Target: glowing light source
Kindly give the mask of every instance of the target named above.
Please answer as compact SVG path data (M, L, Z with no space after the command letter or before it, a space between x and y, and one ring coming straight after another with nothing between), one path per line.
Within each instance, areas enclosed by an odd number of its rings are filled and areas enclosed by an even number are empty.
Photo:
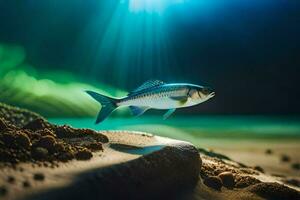
M161 13L163 11L168 7L172 5L177 4L183 3L187 0L129 0L129 10L133 12L148 12L153 13L153 12L157 13Z

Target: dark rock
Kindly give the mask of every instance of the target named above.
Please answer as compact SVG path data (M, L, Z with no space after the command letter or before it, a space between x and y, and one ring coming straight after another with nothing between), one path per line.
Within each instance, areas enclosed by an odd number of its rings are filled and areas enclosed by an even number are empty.
M41 147L53 152L55 148L55 144L56 142L54 137L52 136L47 135L49 136L44 136L37 141L34 145L38 147Z
M78 160L87 160L91 159L93 155L92 155L91 151L90 151L86 149L81 149L83 150L79 150L75 155L75 158Z
M102 134L95 132L94 131L93 136L98 142L104 143L108 143L109 142L108 137ZM90 129L85 129L88 130Z
M35 181L36 180L39 181L43 181L45 179L45 175L42 173L35 173L33 177Z
M296 170L300 170L300 163L293 163L291 166L292 168Z
M205 178L203 182L205 185L216 190L219 190L219 192L222 186L222 180L217 176L211 176L206 178Z
M23 127L24 129L28 129L34 131L35 131L47 128L49 127L49 123L44 120L40 118L39 118L37 119L36 119L30 122Z
M66 162L73 159L74 157L73 153L69 152L63 152L65 153L60 153L57 157L58 160L64 162Z
M255 166L254 169L263 173L264 173L264 169L260 166Z
M23 183L23 187L26 188L30 187L31 185L29 181L24 181Z
M37 147L33 149L31 153L33 158L37 159L38 160L45 160L48 156L48 150L42 147Z
M56 134L58 138L69 138L76 137L75 130L70 127L70 126L65 125L63 126L59 126L55 127L55 134Z
M259 183L249 187L248 190L249 191L258 195L262 197L267 199L278 200L293 200L300 199L300 193L297 191L286 186L282 185L278 183Z
M87 148L93 150L94 151L103 150L102 144L98 142L93 142L95 143L91 143L86 146Z
M26 136L28 135L20 131L18 131L15 136L15 141L17 146L18 145L23 148L25 149L29 149L31 145L31 142L28 136Z
M6 187L2 186L0 186L0 197L5 196L7 194L7 190Z
M282 155L281 156L281 161L284 162L289 162L291 160L289 156L284 154Z
M232 173L230 172L223 172L219 174L218 177L222 180L223 186L228 187L226 188L232 189L234 187L235 183L234 177Z
M64 144L60 143L56 143L54 147L57 152L61 152L65 150L65 148Z
M7 182L10 183L15 183L15 178L12 176L8 176L7 178Z
M265 154L270 154L268 155L273 154L273 151L270 149L266 149Z

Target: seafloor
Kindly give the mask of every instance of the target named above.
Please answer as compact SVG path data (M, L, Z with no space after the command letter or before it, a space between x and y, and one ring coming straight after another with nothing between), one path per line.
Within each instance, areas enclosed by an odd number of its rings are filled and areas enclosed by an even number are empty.
M245 133L249 133L249 122L234 124L230 123L225 119L209 123L201 118L184 118L169 121L164 125L156 118L147 122L147 118L134 119L130 122L124 119L112 119L103 124L103 129L123 129L119 131L94 131L90 129L81 129L50 123L53 122L67 124L86 128L91 120L65 119L48 121L34 113L5 105L0 104L0 135L1 143L0 194L3 199L49 199L49 195L39 195L42 191L55 196L59 199L79 198L73 194L83 195L87 198L112 197L117 197L129 195L146 198L150 196L158 198L166 191L173 191L166 194L181 199L295 199L300 199L299 176L299 158L296 154L297 147L291 144L298 141L297 124L291 121L279 130L287 130L286 138L278 133L278 126L277 122L271 125L269 120L259 122L260 129L252 125L253 136L240 137ZM123 131L124 129L139 130L176 138L184 137L197 145L198 150L189 143L172 140L134 131ZM229 132L234 135L234 131L240 130L238 137L222 138L218 132L222 130ZM281 165L286 171L275 168L275 174L265 164L273 159L274 163L269 163L274 166ZM258 137L261 142L254 142L256 134L261 134L265 131L269 134ZM148 151L143 151L150 146L155 147ZM141 120L139 124L133 124L137 120ZM33 174L33 182L28 178ZM272 141L282 145L273 145ZM125 151L113 151L120 148ZM190 188L182 192L181 188ZM258 166L258 160L263 164ZM117 188L127 188L121 191ZM46 192L51 188L52 193ZM80 186L80 190L73 189ZM290 148L289 152L283 149ZM204 147L215 148L213 150ZM244 158L244 162L239 161ZM209 137L208 133L213 134ZM89 175L87 180L87 171Z

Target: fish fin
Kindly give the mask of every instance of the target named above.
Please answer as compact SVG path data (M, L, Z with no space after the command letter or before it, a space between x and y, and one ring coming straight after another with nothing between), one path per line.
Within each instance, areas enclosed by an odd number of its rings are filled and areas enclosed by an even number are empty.
M131 111L134 116L140 116L141 115L149 109L149 107L143 107L133 106L129 106L129 107Z
M134 90L129 93L128 95L132 95L133 94L149 88L150 88L164 84L164 82L159 80L150 80L143 83L143 84Z
M174 97L169 97L170 99L178 101L180 105L183 105L187 102L188 98L187 96L176 96Z
M164 121L165 120L175 112L176 108L172 108L174 109L169 109L163 116Z
M105 119L118 107L117 104L117 99L116 99L109 97L103 95L92 91L86 91L87 95L88 94L101 104L101 109L98 114L96 120L95 124L97 124L101 122Z

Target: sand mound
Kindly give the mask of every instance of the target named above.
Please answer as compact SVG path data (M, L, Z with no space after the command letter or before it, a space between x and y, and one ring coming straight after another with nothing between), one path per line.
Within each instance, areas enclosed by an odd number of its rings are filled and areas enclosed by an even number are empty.
M12 164L22 162L58 162L60 161L65 162L73 159L82 160L88 160L93 157L92 152L102 150L102 144L108 142L108 138L101 133L88 129L76 129L66 125L62 126L58 126L51 124L38 115L27 111L4 105L0 105L0 162L7 164Z

